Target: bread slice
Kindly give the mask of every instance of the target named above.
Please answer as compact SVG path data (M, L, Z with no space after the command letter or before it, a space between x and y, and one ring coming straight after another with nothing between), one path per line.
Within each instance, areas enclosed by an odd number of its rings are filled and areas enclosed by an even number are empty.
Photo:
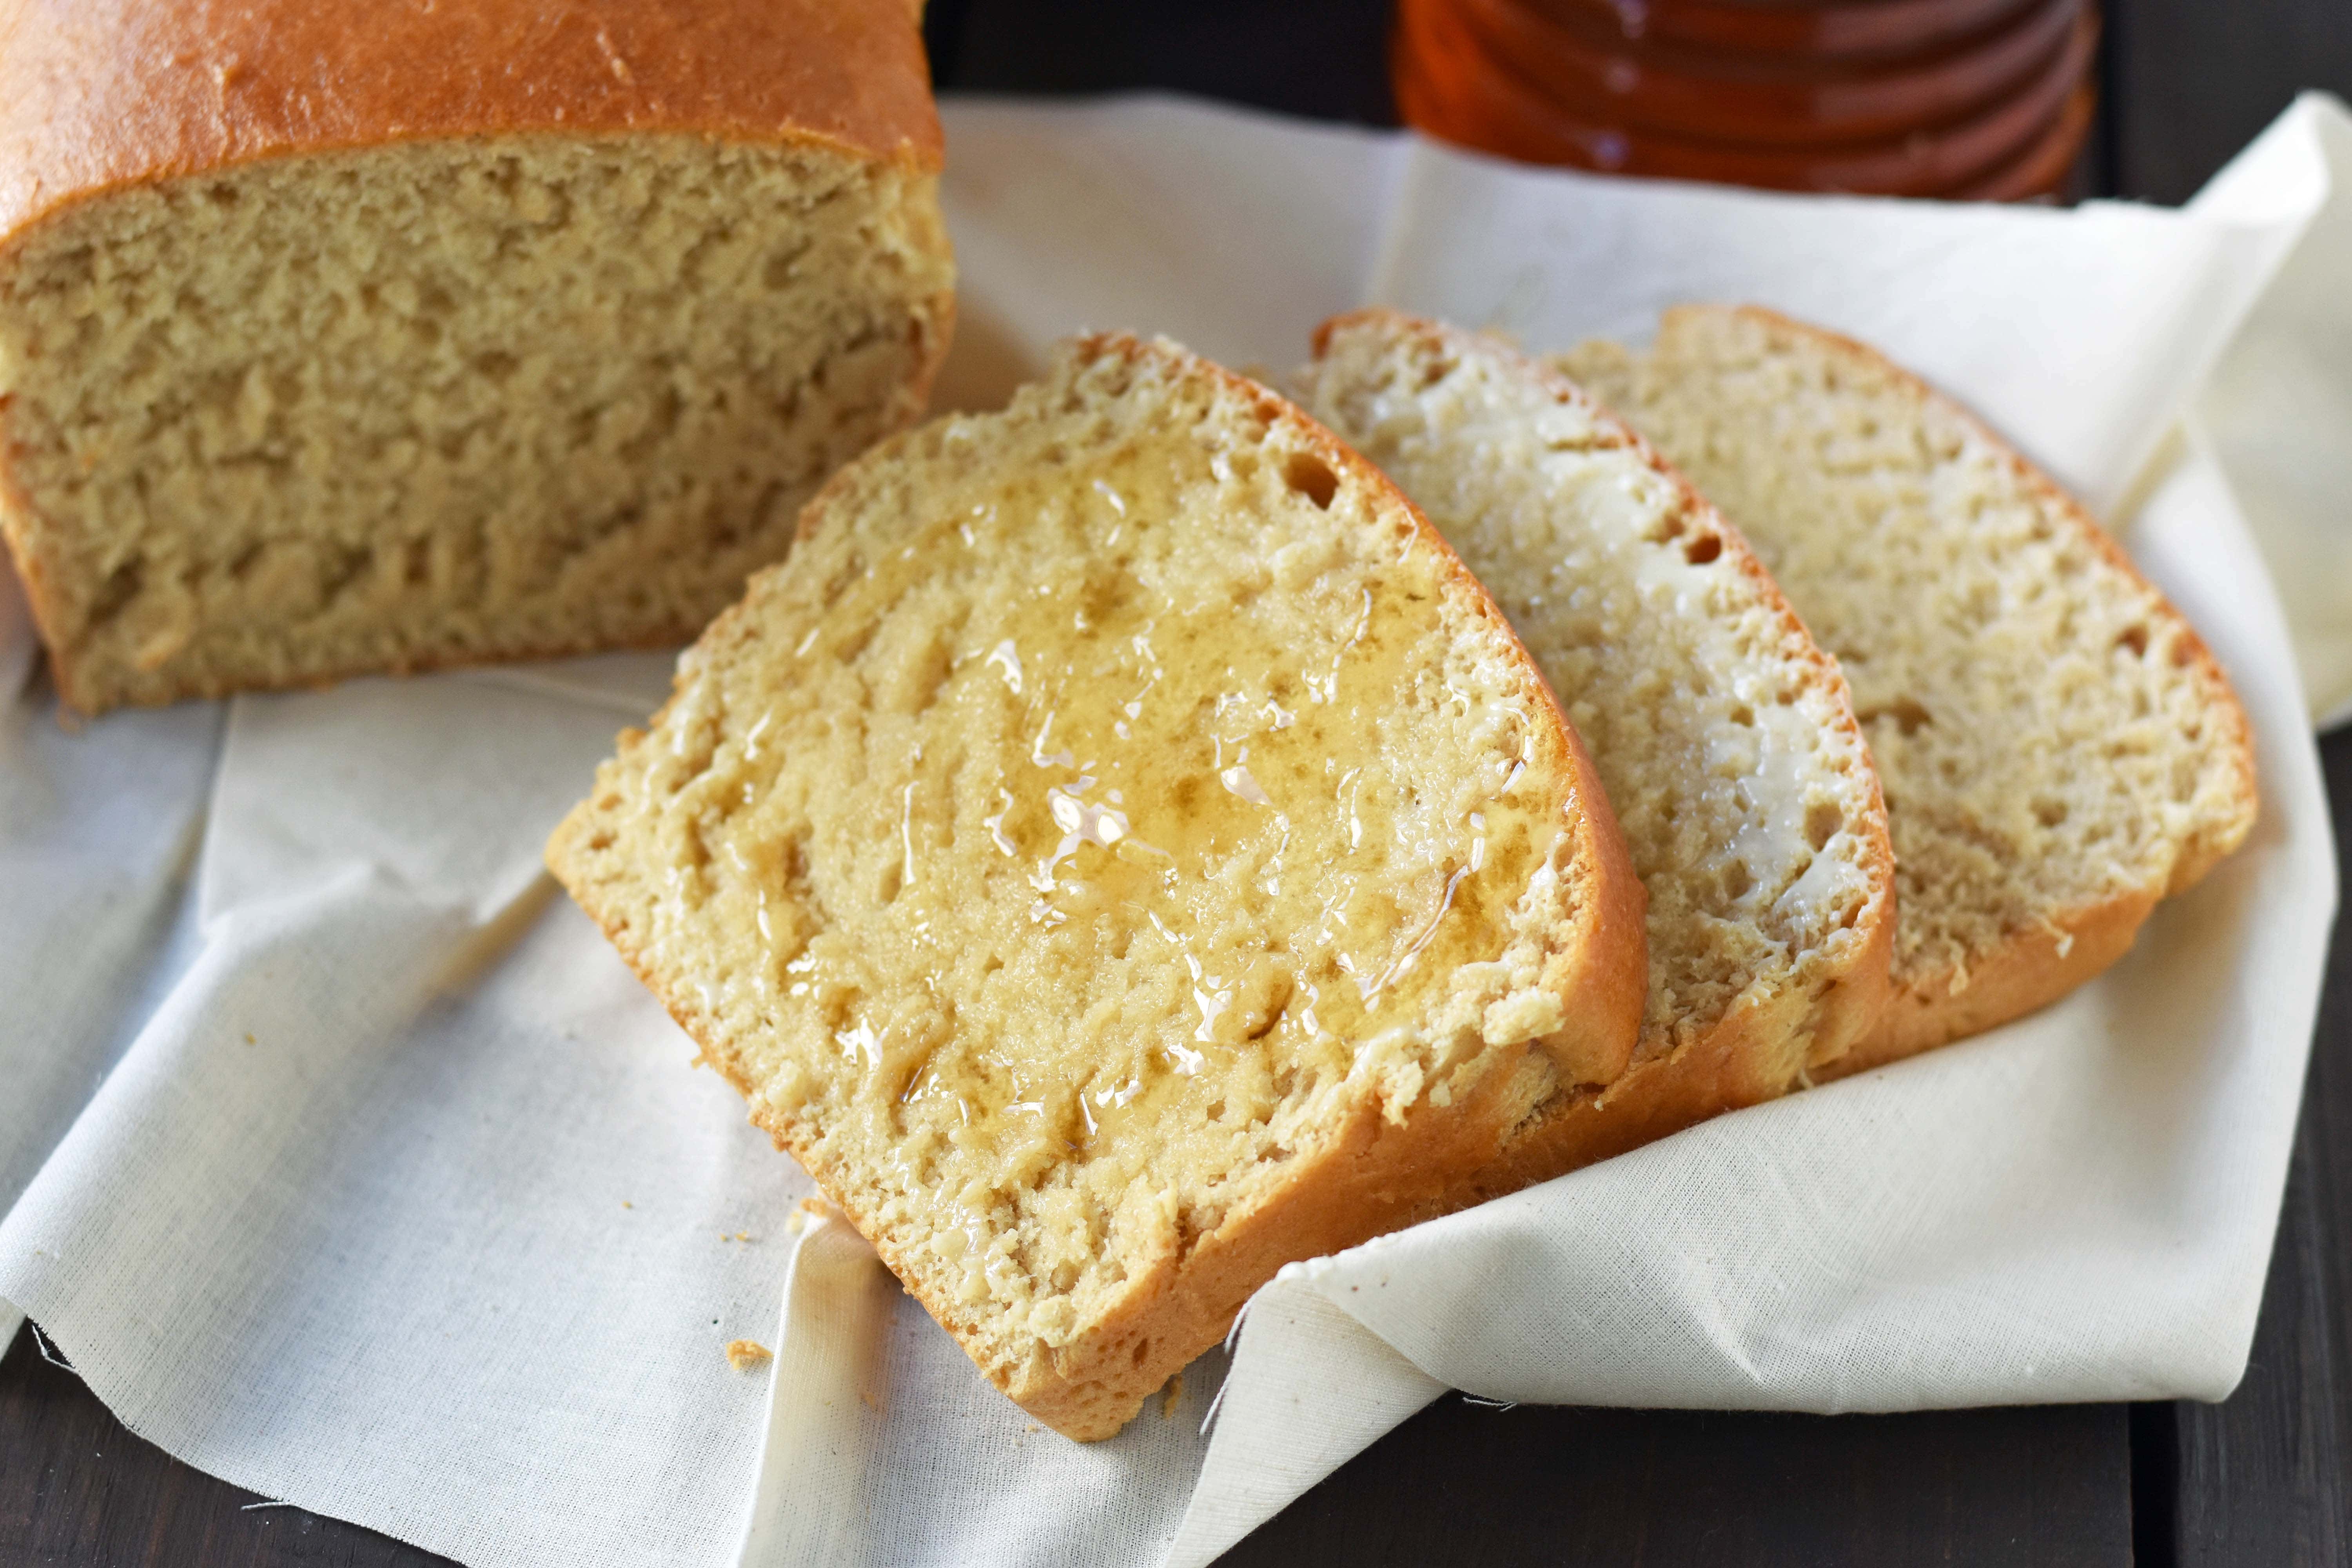
M1279 1268L1426 1214L1560 1086L1608 1083L1631 1056L1643 1001L1642 893L1584 751L1517 639L1454 554L1378 470L1274 394L1160 341L1086 338L1000 414L938 420L853 463L811 504L792 561L761 576L682 660L676 692L646 733L632 732L549 845L549 864L719 1068L995 1383L1039 1418L1082 1440L1111 1435Z
M1894 863L1879 788L1838 668L1812 642L1740 537L1643 442L1553 370L1496 340L1384 310L1366 310L1325 323L1301 382L1306 406L1394 478L1496 597L1589 743L1646 889L1650 982L1635 1066L1605 1089L1564 1085L1481 1182L1488 1191L1543 1179L1735 1107L1782 1094L1846 1051L1884 1005L1894 931Z
M1816 637L1843 665L1888 797L1896 861L1899 909L1892 1002L1877 1027L1837 1068L1853 1071L1995 1026L2052 1002L2118 958L2157 900L2189 887L2247 836L2258 810L2249 728L2224 675L2193 631L2079 506L1973 417L1868 348L1762 310L1702 306L1669 310L1648 354L1593 342L1563 358L1563 367L1625 415L1742 527Z
M380 671L687 641L787 548L800 508L835 466L919 416L951 326L953 267L936 195L941 144L915 18L904 0L605 0L590 9L502 4L321 5L311 0L197 5L143 0L24 0L0 8L0 515L68 703L87 711Z

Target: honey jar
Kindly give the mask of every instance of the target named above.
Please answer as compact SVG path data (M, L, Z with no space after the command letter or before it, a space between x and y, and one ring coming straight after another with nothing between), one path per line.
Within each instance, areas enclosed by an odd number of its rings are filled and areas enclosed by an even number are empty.
M1398 0L1391 63L1399 107L1408 123L1452 142L1518 159L1594 170L1792 190L2000 200L2054 200L2065 184L2092 121L2098 16L2094 0Z

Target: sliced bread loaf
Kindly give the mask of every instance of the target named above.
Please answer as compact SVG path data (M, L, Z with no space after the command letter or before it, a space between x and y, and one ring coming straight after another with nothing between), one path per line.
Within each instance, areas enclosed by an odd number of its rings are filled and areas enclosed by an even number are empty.
M68 702L86 711L379 671L687 641L787 548L800 508L835 466L919 416L950 328L953 266L935 194L941 148L916 18L906 0L628 0L552 6L502 0L343 5L308 0L6 0L0 4L0 517Z
M1349 1245L1431 1210L1560 1088L1610 1082L1632 1054L1643 1001L1642 892L1584 752L1517 638L1454 554L1376 468L1274 394L1164 343L1108 335L1078 342L1002 414L937 420L851 464L811 503L793 560L761 577L682 659L675 694L646 732L631 732L549 845L549 864L752 1108L998 1385L1045 1422L1079 1439L1112 1434L1286 1262Z
M1562 359L1562 367L1622 412L1746 531L1810 628L1843 665L1887 795L1896 860L1899 912L1892 1000L1878 1027L1838 1068L1852 1071L2000 1024L2058 998L2123 954L2157 900L2189 886L2247 836L2257 810L2250 731L2224 676L2193 631L2078 505L1970 416L1868 348L1761 310L1696 306L1668 311L1649 353L1591 342Z
M1635 1066L1607 1089L1564 1085L1514 1140L1510 1158L1482 1178L1490 1191L1550 1176L1731 1108L1783 1093L1845 1052L1883 1005L1894 930L1893 859L1877 783L1837 667L1816 647L1739 536L1639 439L1555 372L1496 339L1372 310L1327 322L1301 382L1306 406L1394 478L1496 597L1589 744L1648 893L1649 989Z

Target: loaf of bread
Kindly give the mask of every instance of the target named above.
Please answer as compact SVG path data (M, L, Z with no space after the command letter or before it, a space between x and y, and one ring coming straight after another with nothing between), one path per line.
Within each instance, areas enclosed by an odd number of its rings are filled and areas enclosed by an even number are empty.
M912 8L903 0L439 0L438 4L317 5L316 0L0 0L0 518L68 701L84 710L462 662L687 641L788 545L799 509L835 467L919 415L951 324L952 264L935 196L941 143Z
M646 732L631 732L549 845L550 867L752 1108L1001 1389L1071 1437L1108 1436L1286 1262L1336 1250L1433 1211L1542 1103L1618 1078L1633 1052L1643 1001L1643 894L1588 758L1522 645L1454 553L1374 467L1272 392L1161 342L1104 335L1075 343L1002 414L946 418L883 444L841 472L808 508L793 559L761 576L683 659L674 696Z
M1853 1071L1997 1025L2046 1005L2119 958L2157 900L2189 887L2247 836L2258 810L2249 728L2221 671L2191 628L2076 504L1974 418L1870 349L1762 310L1697 306L1668 311L1649 353L1591 342L1562 359L1563 368L1623 414L1741 527L1813 634L1843 665L1887 796L1896 863L1898 915L1892 1001L1869 1037L1830 1070Z
M1373 310L1328 321L1300 381L1305 406L1395 479L1490 591L1528 645L1591 752L1648 894L1649 992L1633 1068L1604 1089L1562 1085L1477 1185L1498 1192L1631 1148L1725 1110L1783 1094L1847 1051L1884 1005L1894 932L1894 862L1878 784L1838 668L1813 643L1737 532L1634 436L1557 373L1496 339Z

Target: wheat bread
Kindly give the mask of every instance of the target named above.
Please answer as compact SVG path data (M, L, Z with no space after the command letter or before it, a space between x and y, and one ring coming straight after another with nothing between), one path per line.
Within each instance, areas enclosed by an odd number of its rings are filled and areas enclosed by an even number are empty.
M2188 888L2247 836L2258 810L2250 731L2224 675L2196 634L2082 508L1977 419L1869 348L1760 309L1698 306L1668 310L1647 353L1595 342L1563 357L1560 366L1627 417L1741 527L1815 636L1843 665L1886 793L1896 859L1898 910L1893 999L1870 1036L1832 1070L1855 1071L2017 1018L2063 994L2120 957L2158 900Z
M296 0L205 6L169 0L0 0L0 518L67 701L86 711L379 671L687 641L788 545L800 508L835 466L919 415L951 326L952 263L935 195L941 144L917 26L905 0L637 0L324 5Z
M1845 1053L1884 1005L1894 932L1893 860L1878 785L1838 668L1812 642L1737 531L1636 437L1559 374L1501 341L1390 311L1368 310L1326 322L1298 381L1304 405L1392 477L1465 559L1518 630L1591 752L1646 889L1650 978L1643 1033L1632 1069L1606 1089L1563 1086L1478 1184L1496 1192L1628 1149L1725 1110L1780 1095Z
M633 731L549 844L549 864L723 1074L1001 1389L1071 1437L1108 1436L1280 1268L1434 1211L1559 1085L1608 1083L1631 1058L1643 999L1643 896L1588 758L1517 638L1450 550L1375 468L1271 392L1165 343L1109 335L1078 341L1001 414L945 418L884 444L841 472L809 507L793 559L761 576L682 659L675 694L646 732Z

